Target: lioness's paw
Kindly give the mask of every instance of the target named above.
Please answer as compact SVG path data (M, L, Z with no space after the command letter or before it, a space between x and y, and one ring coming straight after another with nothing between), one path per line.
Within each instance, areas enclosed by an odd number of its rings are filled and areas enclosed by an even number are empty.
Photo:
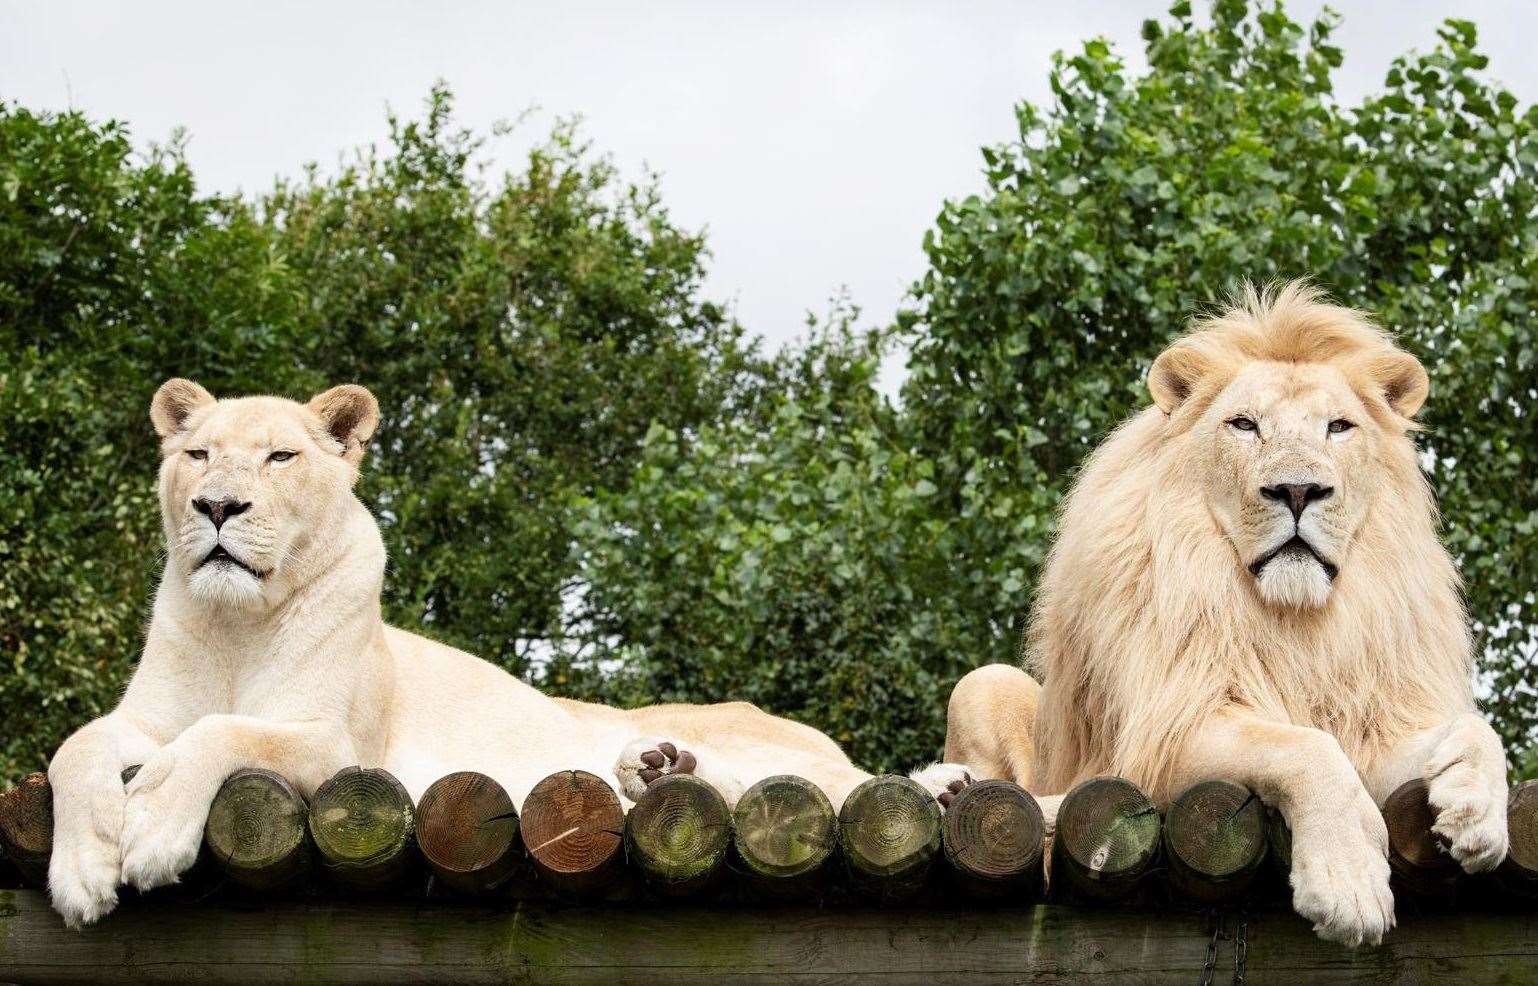
M1390 871L1387 856L1387 833L1380 812L1364 790L1343 809L1333 809L1295 820L1291 881L1295 911L1313 923L1313 928L1322 938L1354 947L1364 943L1377 944L1394 924L1394 901L1389 882Z
M639 800L649 785L664 776L681 773L695 773L698 763L696 756L667 739L643 738L631 742L623 749L615 766L615 775L624 794L633 801Z
M1493 770L1483 763L1480 750L1466 746L1456 732L1438 745L1427 765L1428 802L1437 816L1432 830L1447 841L1450 853L1466 872L1477 873L1492 870L1505 858L1508 849L1507 808L1508 797L1504 779L1504 764Z
M49 892L54 906L69 927L78 928L94 922L112 910L118 900L116 890L120 877L120 836L124 813L125 797L122 784L114 771L89 772L80 776L66 768L52 775L54 820L53 844L48 873Z
M193 783L194 778L177 778L176 752L167 746L147 762L129 786L122 831L122 880L143 891L172 883L196 861L211 798L203 793L204 783Z
M969 769L963 765L944 763L936 763L914 771L909 776L938 800L942 807L948 807L956 795L973 783L973 776Z
M57 829L47 878L52 905L69 927L77 929L97 921L115 907L120 873L118 846L90 831L78 831L68 834Z

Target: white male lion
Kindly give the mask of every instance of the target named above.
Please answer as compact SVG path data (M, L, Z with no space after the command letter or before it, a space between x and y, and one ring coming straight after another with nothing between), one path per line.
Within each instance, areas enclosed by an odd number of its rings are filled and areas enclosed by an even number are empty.
M1089 459L1062 510L1059 533L1036 597L1029 638L1031 659L1042 685L1018 669L996 664L964 677L951 698L946 757L1051 796L1094 774L1121 774L1145 786L1161 803L1193 781L1222 777L1247 785L1284 814L1294 834L1293 905L1322 936L1350 944L1377 942L1394 923L1381 803L1403 781L1422 776L1452 855L1470 872L1489 870L1507 848L1505 762L1498 736L1476 712L1471 690L1471 645L1454 565L1437 538L1435 506L1408 433L1429 389L1424 368L1357 312L1323 303L1316 291L1296 283L1264 295L1249 290L1235 306L1202 322L1155 360L1148 379L1154 405L1130 417Z
M605 777L630 800L660 775L694 770L734 802L745 787L770 774L793 772L817 782L837 806L867 775L855 769L835 743L814 729L765 714L750 705L658 706L629 712L546 697L488 662L382 623L379 602L386 553L374 519L351 491L379 414L374 396L360 386L342 385L301 404L271 396L218 401L194 382L173 378L156 391L151 419L161 439L159 490L168 552L141 661L117 709L71 735L50 764L56 830L48 880L55 908L75 927L96 920L114 906L120 881L145 889L171 882L194 861L210 803L225 776L243 767L266 767L290 778L306 796L344 765L381 765L396 774L415 798L436 778L456 770L480 770L499 781L519 805L537 781L557 770L580 767ZM959 769L936 765L917 778L937 794L963 779ZM125 790L118 772L133 762L144 765Z

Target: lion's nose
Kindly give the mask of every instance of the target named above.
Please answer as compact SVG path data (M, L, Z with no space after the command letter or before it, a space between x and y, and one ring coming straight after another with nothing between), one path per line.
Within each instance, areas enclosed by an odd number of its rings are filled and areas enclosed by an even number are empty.
M1296 523L1310 503L1328 498L1333 494L1333 487L1327 487L1314 483L1304 484L1282 483L1270 486L1262 487L1260 491L1263 497L1287 504Z
M218 531L227 518L241 514L250 509L251 505L249 501L239 501L232 499L226 499L214 501L199 497L192 500L192 505L194 509L210 518Z

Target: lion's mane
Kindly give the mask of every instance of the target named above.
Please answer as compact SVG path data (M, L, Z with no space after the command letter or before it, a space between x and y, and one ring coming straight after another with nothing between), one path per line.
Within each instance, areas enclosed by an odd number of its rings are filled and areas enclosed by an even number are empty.
M1247 291L1226 311L1201 321L1179 342L1178 353L1211 367L1178 413L1166 414L1156 405L1132 415L1089 457L1061 512L1057 538L1039 586L1029 632L1030 660L1044 690L1035 724L1035 789L1059 793L1085 777L1108 773L1130 777L1161 800L1169 798L1172 769L1191 731L1216 708L1233 704L1281 721L1320 728L1335 736L1355 763L1370 762L1407 733L1439 720L1450 706L1472 708L1470 639L1456 569L1438 538L1436 508L1409 435L1414 423L1395 414L1372 369L1400 355L1390 338L1358 312L1326 304L1307 286L1293 284L1272 292ZM1340 367L1384 429L1379 458L1385 480L1324 608L1286 611L1265 604L1205 505L1195 458L1201 451L1189 425L1246 363L1256 360L1330 363Z

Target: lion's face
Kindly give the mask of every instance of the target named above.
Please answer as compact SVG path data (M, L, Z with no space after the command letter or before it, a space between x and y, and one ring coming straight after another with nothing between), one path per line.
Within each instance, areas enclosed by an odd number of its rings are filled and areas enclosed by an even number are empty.
M324 529L355 481L363 446L377 421L377 404L363 387L337 387L304 405L280 398L258 397L216 401L207 391L190 381L172 380L163 385L152 404L151 417L163 441L159 488L167 548L175 565L168 565L167 577L183 577L191 597L208 603L255 610L279 601L283 596L311 538Z
M1254 362L1242 369L1207 409L1190 434L1195 454L1205 470L1204 488L1213 515L1267 603L1281 607L1312 608L1323 606L1341 569L1349 563L1350 549L1381 479L1377 446L1385 437L1341 371L1331 365Z

